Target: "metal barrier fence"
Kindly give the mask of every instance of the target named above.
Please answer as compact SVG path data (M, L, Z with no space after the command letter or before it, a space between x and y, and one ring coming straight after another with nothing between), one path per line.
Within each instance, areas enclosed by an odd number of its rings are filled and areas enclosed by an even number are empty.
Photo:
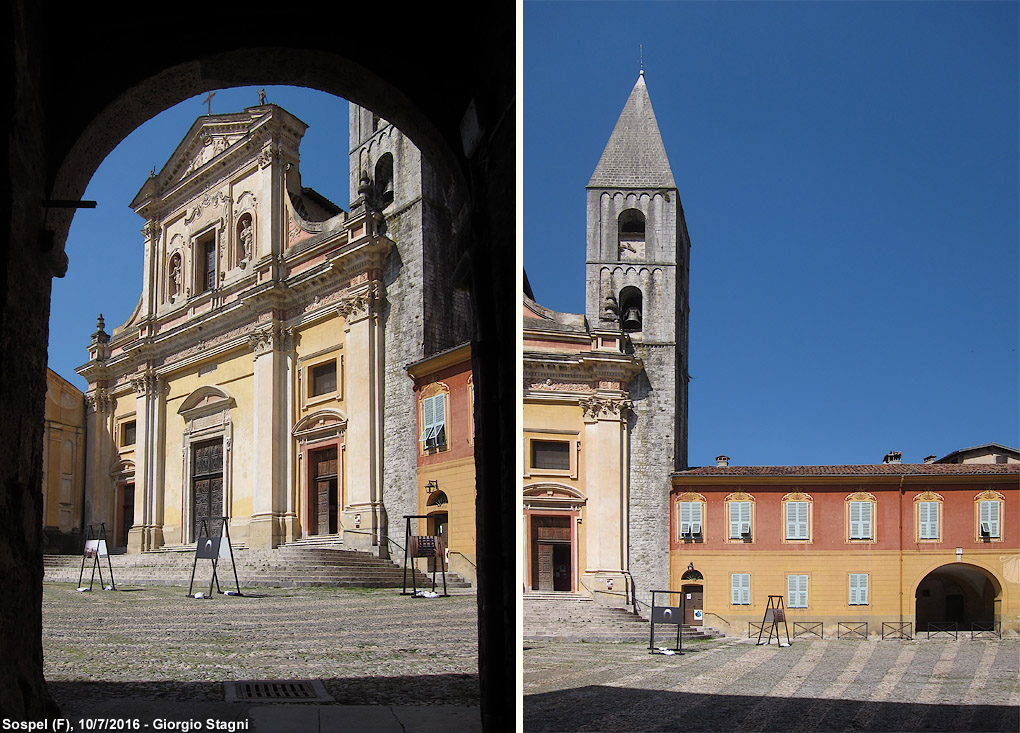
M796 638L803 636L815 636L819 639L823 639L824 628L822 622L793 622L794 632L793 637Z
M855 638L867 640L868 634L868 626L867 622L838 622L837 627L837 638L841 639L846 638Z
M971 624L971 639L980 638L991 638L993 637L1001 639L1001 622L987 623L975 623Z
M937 636L940 634L952 635L954 639L958 639L958 624L955 622L928 622L927 627L927 638L930 639L933 633Z
M912 622L882 622L882 640L893 639L901 639L912 640Z

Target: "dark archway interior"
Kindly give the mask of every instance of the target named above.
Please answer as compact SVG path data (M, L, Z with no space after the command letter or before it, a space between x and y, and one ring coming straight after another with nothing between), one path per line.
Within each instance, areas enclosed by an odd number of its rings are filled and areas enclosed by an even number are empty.
M959 629L970 629L972 624L989 624L995 621L995 602L1000 592L997 582L985 572L973 566L961 563L946 564L930 573L919 583L915 593L915 620L918 631L927 630L930 623L957 623Z
M515 17L512 3L472 24L470 33L448 19L468 8L409 6L385 18L385 34L372 25L379 17L365 5L327 4L309 14L277 4L250 2L239 13L114 2L102 6L9 0L5 34L12 63L8 65L11 112L5 116L10 157L3 198L8 229L0 272L0 409L5 417L0 428L0 570L7 586L0 600L0 654L7 661L0 673L0 709L12 719L39 719L56 714L43 679L41 636L41 479L42 423L51 278L67 270L64 241L78 200L102 159L130 132L163 109L199 93L232 86L283 84L316 88L368 107L401 128L430 160L444 193L454 233L453 254L446 263L455 285L470 292L474 316L472 355L476 393L475 414L478 544L479 661L483 724L492 730L513 719L515 682L514 486L514 423L514 308L519 290L515 269Z

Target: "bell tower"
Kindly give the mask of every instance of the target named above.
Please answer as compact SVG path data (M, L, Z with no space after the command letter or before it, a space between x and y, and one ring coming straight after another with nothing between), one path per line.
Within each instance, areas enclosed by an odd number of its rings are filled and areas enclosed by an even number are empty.
M627 523L629 563L640 597L642 589L668 586L668 475L687 464L688 295L690 243L678 191L651 104L642 70L627 100L587 187L586 317L590 328L621 331L628 335L643 368L627 386L633 405L629 417L629 502Z

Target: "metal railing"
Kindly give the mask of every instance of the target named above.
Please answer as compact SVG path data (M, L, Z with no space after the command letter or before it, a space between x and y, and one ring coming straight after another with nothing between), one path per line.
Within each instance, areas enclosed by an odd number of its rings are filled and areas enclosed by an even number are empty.
M882 622L882 640L893 639L901 639L912 640L912 622L897 622Z
M868 636L868 626L867 622L838 622L837 627L837 639L849 638L853 638L866 640Z
M815 636L819 639L823 639L824 628L822 622L799 622L795 621L793 624L794 631L793 638L797 638L803 636Z
M1001 622L993 622L983 623L975 622L971 624L971 639L993 638L993 637L1001 639Z
M927 627L927 637L929 640L934 633L937 637L940 634L952 635L954 639L958 638L958 622L928 622Z

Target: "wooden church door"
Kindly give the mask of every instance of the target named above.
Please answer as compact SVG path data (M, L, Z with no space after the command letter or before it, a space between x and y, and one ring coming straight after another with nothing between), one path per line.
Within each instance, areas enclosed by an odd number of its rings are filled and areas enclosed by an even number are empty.
M223 516L223 444L220 439L197 444L193 449L192 473L193 497L193 522L194 538L201 536L201 519L213 516ZM208 528L211 532L214 526L209 522Z
M313 452L313 465L314 487L312 494L314 505L312 515L316 520L315 534L338 534L339 499L337 447Z

